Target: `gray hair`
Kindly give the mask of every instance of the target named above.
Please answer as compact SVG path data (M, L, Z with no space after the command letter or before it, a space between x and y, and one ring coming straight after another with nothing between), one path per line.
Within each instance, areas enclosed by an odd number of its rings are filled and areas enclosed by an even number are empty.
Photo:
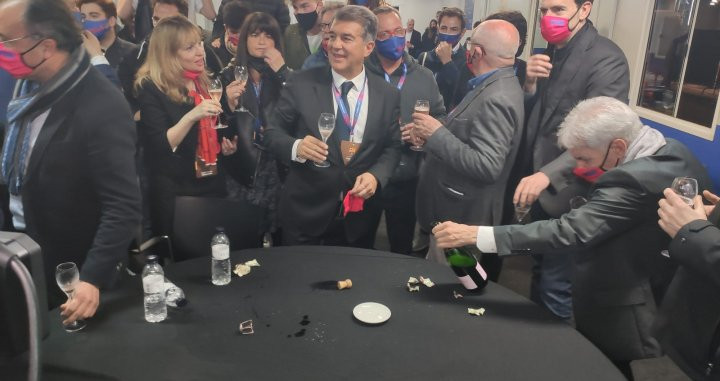
M637 137L643 125L638 115L626 104L614 98L602 96L585 100L576 105L565 118L558 131L558 141L561 147L568 149L585 147L596 149L603 149L616 139L622 139L630 143Z
M343 2L337 1L324 1L323 3L323 7L320 13L320 18L324 17L327 12L333 12L346 6L347 5Z
M364 30L364 38L365 42L370 42L375 40L377 34L378 24L377 17L368 9L366 7L353 5L349 5L342 8L336 13L333 22L342 21L351 22L355 22L361 25Z
M472 34L471 41L476 42L483 47L486 52L494 61L498 61L497 58L501 60L510 60L514 61L520 42L519 33L512 23L502 20L487 20L476 27ZM498 62L496 66L500 67L506 64Z

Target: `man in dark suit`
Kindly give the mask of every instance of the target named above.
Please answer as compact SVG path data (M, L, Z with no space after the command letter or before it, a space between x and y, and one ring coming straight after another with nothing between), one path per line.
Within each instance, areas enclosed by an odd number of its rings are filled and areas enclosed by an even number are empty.
M414 29L415 20L411 18L412 19L408 19L406 33L407 52L414 58L421 52L421 34Z
M672 239L668 251L671 259L678 263L679 267L665 295L655 326L656 336L669 357L694 380L720 380L720 288L720 231L718 227L720 220L720 208L715 207L720 199L706 190L704 196L712 202L712 206L703 206L702 200L699 196L694 199L694 204L691 208L676 194L668 188L664 192L666 199L661 200L658 212L660 218L659 225Z
M451 7L444 9L438 13L438 44L434 49L420 54L418 58L420 64L430 69L434 74L445 103L446 110L450 111L456 107L460 98L457 93L464 93L466 82L462 82L461 78L473 78L466 65L466 50L461 41L466 29L465 13L458 8Z
M629 70L625 56L618 46L608 39L600 36L588 18L592 9L592 0L540 0L540 11L543 17L541 31L549 46L545 53L531 56L528 62L524 89L527 95L532 97L526 108L529 112L522 149L513 172L512 184L518 183L511 201L508 193L508 207L519 204L530 205L540 196L539 205L533 206L532 219L537 220L557 217L569 209L569 201L574 195L574 187L568 187L576 178L568 171L573 167L572 160L557 144L557 131L566 114L580 101L598 96L609 96L627 103L629 87ZM533 256L535 263L531 293L532 299L542 305L561 318L569 318L571 309L570 266L569 256Z
M609 357L626 375L631 376L629 361L661 355L660 346L650 331L659 303L675 269L674 264L660 253L668 247L669 239L657 225L657 203L663 195L663 190L679 175L696 178L701 187L710 186L710 180L704 167L685 146L675 140L665 139L660 132L644 125L629 106L611 97L597 97L582 102L569 113L558 133L560 144L567 148L577 164L574 173L593 183L584 205L552 220L539 221L526 225L513 225L493 227L460 225L450 222L443 223L433 230L439 245L444 248L476 245L481 252L496 253L502 256L545 253L549 256L572 251L573 311L577 329Z
M443 124L428 115L417 113L413 114L414 127L412 133L426 142L424 149L426 153L425 162L420 175L416 205L419 225L423 230L430 231L434 221L454 220L464 223L484 225L500 225L503 212L503 199L497 196L505 193L508 177L518 151L524 120L523 93L514 73L513 65L519 42L519 34L513 25L503 20L492 20L480 24L474 31L468 46L469 57L468 62L475 76L467 85L472 89ZM427 257L445 263L444 255L431 246Z
M128 245L140 223L140 199L134 162L135 132L129 109L118 90L92 66L88 55L83 48L79 30L64 3L51 0L12 0L0 4L0 37L6 41L5 49L17 57L11 73L21 81L8 108L8 120L2 154L1 177L9 192L9 209L12 215L12 228L26 233L41 246L46 269L49 302L53 307L66 300L55 284L54 269L60 262L75 261L80 269L80 281L74 290L72 299L60 307L67 323L94 315L99 302L99 289L112 284L127 254Z
M443 101L434 78L429 70L421 66L402 49L405 41L400 13L395 8L388 6L381 6L374 9L373 13L378 17L378 34L374 53L369 56L365 63L366 69L371 73L384 77L386 81L400 90L400 119L405 126L401 126L405 136L409 138L409 130L412 126L412 114L417 100L421 99L429 101L429 114L436 118L443 118L446 114ZM401 159L388 183L378 194L381 202L377 203L378 208L373 211L368 211L374 220L374 226L368 233L373 236L369 238L372 243L384 212L389 243L392 252L410 255L412 251L412 242L416 224L415 199L420 166L424 153L410 149L412 143L408 142L401 149Z
M280 198L279 215L284 244L329 244L371 247L373 243L361 240L370 225L362 211L351 212L342 220L344 214L358 209L362 202L366 204L376 202L373 196L378 188L385 185L398 164L400 155L399 112L399 92L380 77L365 72L363 61L373 51L377 29L377 17L365 7L348 6L338 10L331 27L329 45L330 68L316 68L298 73L289 80L269 121L265 136L266 145L279 159L288 161L291 167ZM336 113L336 126L326 145L321 140L317 125L320 113ZM320 168L313 164L322 162L328 159L330 167Z

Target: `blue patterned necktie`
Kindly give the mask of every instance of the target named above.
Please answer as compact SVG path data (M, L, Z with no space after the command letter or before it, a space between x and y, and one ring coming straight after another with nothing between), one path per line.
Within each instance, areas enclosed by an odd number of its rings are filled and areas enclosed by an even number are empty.
M347 125L340 109L340 105L338 105L336 116L336 125L334 130L338 132L338 136L341 141L345 140L349 141L350 137L350 130L351 126ZM352 81L345 81L341 86L341 94L343 103L347 112L349 116L353 115L350 110L348 98L347 99L348 94L354 85Z

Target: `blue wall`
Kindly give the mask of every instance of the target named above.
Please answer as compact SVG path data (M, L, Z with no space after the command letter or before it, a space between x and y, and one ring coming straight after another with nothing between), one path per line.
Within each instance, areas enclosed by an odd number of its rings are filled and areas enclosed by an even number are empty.
M690 149L706 167L710 175L714 185L715 191L720 191L720 125L716 130L713 141L709 141L705 139L692 135L647 119L642 119L645 124L662 132L667 137L678 140L687 145Z

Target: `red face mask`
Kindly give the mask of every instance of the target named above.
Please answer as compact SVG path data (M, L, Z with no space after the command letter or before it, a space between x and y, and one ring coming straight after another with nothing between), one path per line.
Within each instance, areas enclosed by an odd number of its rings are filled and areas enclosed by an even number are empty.
M599 177L601 177L607 170L603 168L608 156L611 145L609 145L603 160L600 167L593 167L585 168L577 167L573 170L573 174L578 177L583 179L590 183L595 183Z
M240 40L239 35L240 34L228 34L228 40L233 46L237 46L238 45Z
M558 44L564 42L571 34L577 25L571 29L569 27L569 20L575 17L581 8L577 8L579 9L568 19L556 16L546 15L541 18L541 34L546 41L551 44Z
M6 47L1 41L0 44L0 68L8 72L12 76L17 79L24 78L31 74L33 70L45 62L45 58L37 65L33 67L26 64L23 59L23 55L37 47L43 40L41 40L25 52L19 53Z

